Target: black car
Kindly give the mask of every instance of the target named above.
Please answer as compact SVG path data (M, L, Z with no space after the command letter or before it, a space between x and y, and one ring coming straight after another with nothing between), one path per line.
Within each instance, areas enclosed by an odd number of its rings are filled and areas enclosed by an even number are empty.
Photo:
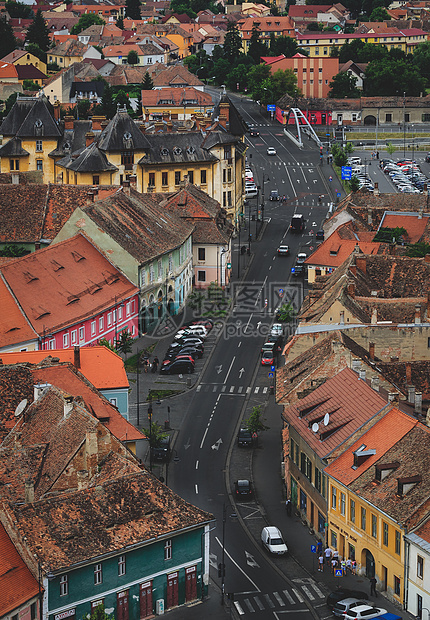
M253 491L251 482L249 480L243 479L235 481L235 495L237 499L243 500L252 499L253 495Z
M254 129L250 129L250 132L249 133L251 137L259 137L259 135L260 135L258 130Z
M151 448L151 457L153 461L167 462L170 458L170 451L171 453L170 444L170 435L165 437L161 438L158 445Z
M324 230L318 230L315 235L315 239L318 241L324 241Z
M247 429L243 428L241 428L238 433L237 440L238 438L238 446L243 447L251 447L252 445L252 436L251 432Z
M171 345L167 351L164 359L172 359L178 355L184 354L187 355L187 354L191 355L195 358L199 358L200 359L203 355L203 348L196 345L181 345L177 346Z
M425 161L428 163L430 163L430 153L427 153L426 157L425 155Z
M279 201L279 195L278 190L273 190L270 192L269 199L271 201Z
M192 361L184 359L179 359L177 360L170 361L166 364L161 365L160 370L160 374L190 374L194 372L194 364Z
M362 591L349 589L341 587L336 590L332 592L327 596L326 600L326 604L328 608L332 611L336 603L346 598L352 598L363 599L367 600L368 594Z
M204 349L204 341L200 338L196 336L184 336L175 341L175 343L179 343L183 346L187 345L190 346L201 346L203 351Z

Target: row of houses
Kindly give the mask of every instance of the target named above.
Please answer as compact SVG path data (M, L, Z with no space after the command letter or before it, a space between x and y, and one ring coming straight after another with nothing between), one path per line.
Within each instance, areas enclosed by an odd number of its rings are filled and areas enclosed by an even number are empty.
M418 617L430 602L430 556L428 552L430 511L430 488L427 481L430 395L428 387L430 333L429 306L430 258L410 258L405 255L406 244L424 240L428 234L428 218L425 214L425 196L409 199L392 196L356 193L346 198L325 225L326 240L308 260L308 268L314 266L313 284L299 311L297 331L286 345L284 352L286 364L277 371L276 398L283 407L283 437L285 482L293 504L318 537L343 557L356 560L359 574L376 578L378 590L402 607ZM373 240L378 231L389 230L398 225L406 231L398 245ZM317 269L319 255L326 264Z

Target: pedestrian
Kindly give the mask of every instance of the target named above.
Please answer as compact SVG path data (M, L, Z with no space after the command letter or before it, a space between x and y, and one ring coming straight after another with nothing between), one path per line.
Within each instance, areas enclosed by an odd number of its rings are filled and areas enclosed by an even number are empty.
M322 545L322 541L318 541L317 544L317 551L319 555L322 555L322 550L323 552Z
M342 574L344 576L346 576L346 561L344 558L341 562Z
M159 363L158 357L154 357L153 363L152 368L153 366L153 372L157 372L158 367Z
M379 160L379 150L378 152L377 150L376 155L377 160Z
M350 558L349 557L346 561L346 567L347 571L353 572L352 571L352 562Z
M292 504L290 499L287 499L286 503L286 507L287 515L290 517L292 513Z
M331 557L332 553L330 547L327 547L324 553L327 564L330 564Z
M374 575L370 580L370 596L375 595L373 596L377 597L376 585L377 581Z
M148 372L149 361L147 357L146 356L143 360L143 364L144 370L145 373L149 373Z
M335 573L335 571L337 567L337 561L334 557L331 561L332 571L334 575Z
M318 571L323 572L324 558L323 554L322 553L319 555L318 562Z
M351 569L352 575L356 575L357 562L354 558L351 562Z
M337 549L336 548L333 552L333 558L336 559L337 562L339 562L339 553Z
M268 304L268 299L266 298L264 302L264 307L267 308Z

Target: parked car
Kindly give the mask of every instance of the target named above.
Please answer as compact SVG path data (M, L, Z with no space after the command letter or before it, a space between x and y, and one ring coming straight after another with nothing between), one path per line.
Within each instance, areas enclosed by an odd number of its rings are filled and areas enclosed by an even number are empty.
M184 344L181 342L173 342L169 347L167 351L166 356L171 356L172 353L176 355L180 352L186 349L193 350L196 352L196 357L200 358L203 356L204 348L203 344Z
M153 461L167 462L170 458L171 449L170 448L170 436L160 438L159 445L151 448L151 457Z
M289 256L290 253L288 245L282 245L278 247L277 252L279 256Z
M274 323L271 329L270 335L277 338L282 337L282 336L284 332L284 328L282 324L280 323Z
M278 555L282 555L287 554L288 550L287 546L284 541L282 535L280 531L277 527L273 526L268 526L262 529L261 535L261 539L263 547L268 551L273 554Z
M265 343L262 345L261 350L261 354L270 353L273 355L276 344L276 342L277 338L273 337L267 339Z
M208 332L209 332L213 329L214 323L215 322L211 319L207 318L199 318L201 319L196 319L187 324L186 323L183 327L185 328L192 325L200 325L204 326L207 331Z
M267 155L272 156L276 155L277 153L276 149L273 147L268 147L267 150Z
M203 351L194 347L187 346L177 349L169 349L166 353L164 359L169 360L175 359L179 356L184 355L188 355L194 359L201 358L203 355Z
M359 599L367 597L367 594L363 591L345 588L346 587L340 587L333 591L327 596L326 600L326 604L330 611L334 608L335 604L339 601L346 598L351 597Z
M190 374L194 372L194 363L189 360L185 359L180 359L170 361L166 364L161 365L160 370L160 374Z
M275 363L274 352L272 351L266 351L262 354L261 361L261 365L267 365L271 366Z
M251 189L251 187L245 188L245 198L248 199L254 198L257 197L258 193L258 190L256 186L252 187Z
M168 359L163 360L162 365L170 364L174 361L179 360L186 360L192 362L193 365L195 365L195 359L192 355L188 354L178 354L171 358L166 358Z
M357 606L358 605L369 605L369 601L352 597L348 597L341 600L336 603L333 608L332 612L335 617L343 617L344 613Z
M204 341L200 338L196 336L182 336L181 338L175 341L175 343L179 343L183 345L192 345L190 346L200 345L204 352Z
M192 325L182 329L180 329L175 336L175 340L179 340L182 336L197 336L200 338L205 339L207 336L207 332L206 328L202 325Z
M316 242L317 241L324 241L325 235L324 230L318 230L315 235Z
M235 481L235 494L237 499L244 500L252 499L253 495L253 490L252 485L250 481L245 479Z
M241 447L251 447L252 445L252 436L251 432L247 429L245 428L241 428L238 433L237 439L238 441L238 446Z
M386 610L381 608L375 607L368 605L359 605L346 612L343 616L344 620L370 620L373 618L377 618L388 612Z
M297 257L296 262L297 265L302 264L304 263L307 257L306 253L298 253Z
M430 153L427 153L426 157L425 155L425 161L428 163L430 163Z

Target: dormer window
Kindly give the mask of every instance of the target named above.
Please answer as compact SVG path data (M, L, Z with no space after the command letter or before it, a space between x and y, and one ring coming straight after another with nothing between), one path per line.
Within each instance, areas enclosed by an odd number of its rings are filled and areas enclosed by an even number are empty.
M173 150L173 154L177 156L180 156L182 153L182 149L180 147L176 146L175 146Z
M397 496L402 497L407 493L417 484L422 481L422 475L414 475L416 476L405 477L397 479Z
M401 465L399 462L393 462L391 463L383 463L375 465L375 481L381 482Z
M375 449L367 449L366 445L362 444L357 450L353 452L353 456L354 460L353 465L353 469L357 468L371 456L373 456L377 453Z

